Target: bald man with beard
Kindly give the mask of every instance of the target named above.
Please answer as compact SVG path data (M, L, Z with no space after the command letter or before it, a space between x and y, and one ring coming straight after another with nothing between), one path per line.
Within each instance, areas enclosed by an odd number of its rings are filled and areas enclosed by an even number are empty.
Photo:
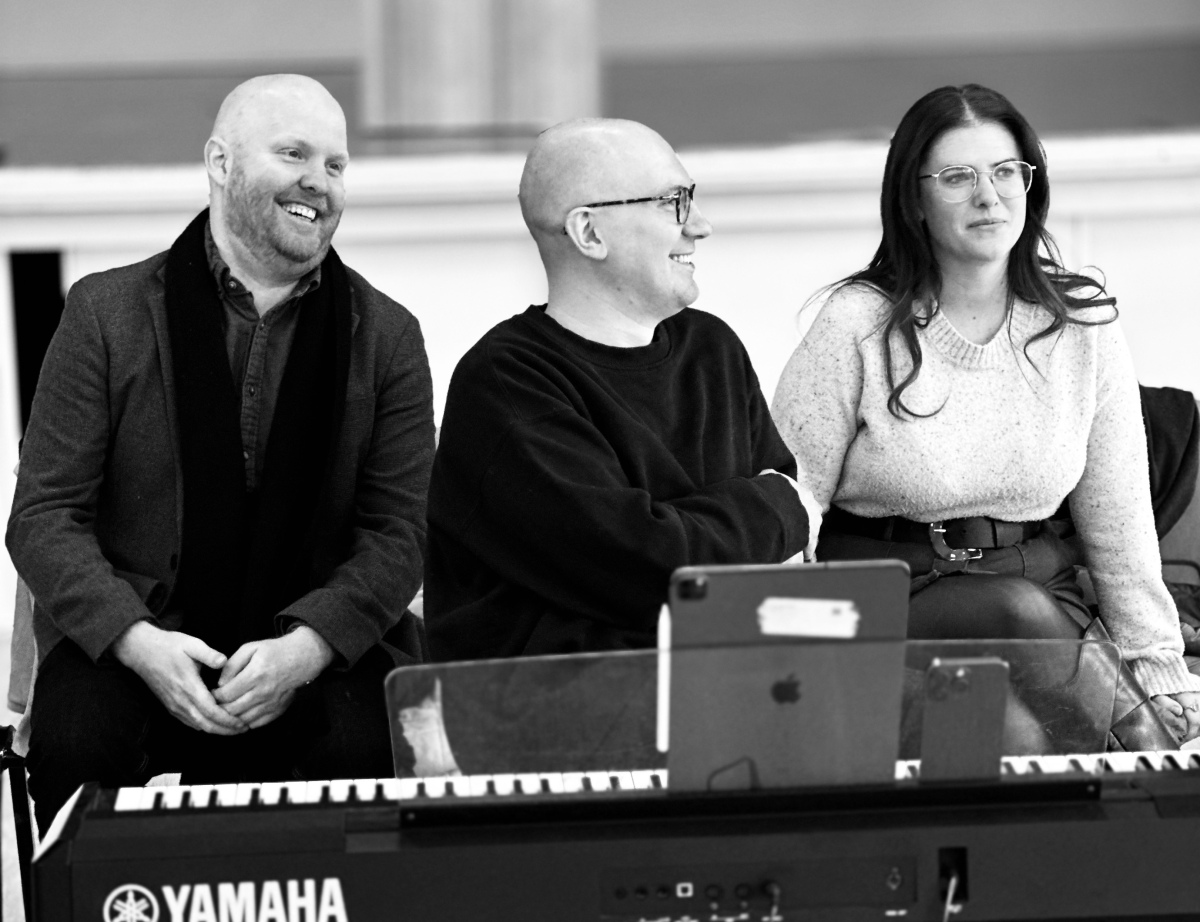
M392 775L393 770L381 682L393 666L423 659L423 634L406 607L420 585L425 537L425 503L433 446L431 382L417 319L342 264L330 244L343 210L347 146L342 108L319 83L302 76L278 75L252 79L224 100L205 151L211 201L169 249L141 263L86 277L71 288L60 326L47 352L25 437L7 543L18 571L33 591L39 664L31 712L30 785L42 829L80 782L137 785L162 772L182 772L185 783Z
M558 125L540 135L526 162L519 195L524 219L538 247L548 279L548 304L532 307L493 328L461 360L451 380L431 483L424 611L433 658L455 660L647 647L654 643L656 621L673 569L691 564L779 563L803 552L818 531L819 509L796 487L794 459L777 433L747 354L732 330L718 318L688 307L698 296L693 255L712 228L692 199L693 181L666 142L648 127L624 120L579 120Z

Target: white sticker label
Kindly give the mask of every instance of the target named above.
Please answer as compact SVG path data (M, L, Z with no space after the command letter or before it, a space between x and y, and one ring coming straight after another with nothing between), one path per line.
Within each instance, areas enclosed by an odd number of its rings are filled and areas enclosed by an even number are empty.
M826 599L779 597L766 597L757 610L760 631L764 635L847 639L856 637L860 615L853 601L842 599Z

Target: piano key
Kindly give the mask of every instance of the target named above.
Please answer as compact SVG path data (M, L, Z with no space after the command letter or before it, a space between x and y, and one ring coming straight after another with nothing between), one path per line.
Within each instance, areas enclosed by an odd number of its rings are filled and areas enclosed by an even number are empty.
M538 777L541 788L543 792L547 791L552 794L560 794L564 792L563 778L561 773L539 773Z
M309 802L307 797L308 789L308 782L302 781L289 781L284 783L281 794L286 794L287 802L291 804L305 804Z
M328 781L313 780L305 782L305 799L303 802L310 804L321 804L328 794Z
M896 781L904 781L916 778L919 767L919 763L915 760L897 760L895 774L894 776Z
M528 795L542 794L542 787L539 775L532 773L523 773L516 775L514 787L519 786L521 792Z
M631 773L627 771L616 771L611 774L616 789L625 791L634 790L634 785Z
M1104 770L1108 772L1132 772L1136 770L1137 760L1139 754L1136 752L1111 752L1104 755Z
M418 798L418 789L423 787L421 784L421 779L413 778L405 778L401 779L393 779L396 783L393 788L396 793L396 798L400 800L412 800Z
M584 780L586 776L583 772L566 772L562 774L564 788L563 792L573 794L585 791Z
M187 790L187 787L180 785L166 786L162 790L163 797L160 806L164 809L180 809L184 794Z
M381 780L380 785L381 796L386 800L397 801L403 799L411 799L411 793L408 798L403 796L404 786L404 782L412 782L416 779L385 778ZM415 789L415 784L411 786Z
M208 809L213 789L213 785L201 784L190 786L188 804L193 809Z
M470 789L470 795L475 797L486 796L492 793L491 787L492 775L473 775L468 778Z
M365 779L357 779L353 782L352 789L355 797L358 801L366 803L375 801L379 795L380 783L375 779L363 778Z
M444 777L429 777L421 779L421 784L417 786L419 791L423 785L425 797L440 798L445 796L447 779Z
M633 779L634 787L639 790L647 790L653 788L652 776L653 772L649 770L637 770L630 773Z
M513 794L515 790L515 780L516 776L508 773L493 775L492 780L497 796L508 796Z
M343 803L348 800L351 783L348 779L335 779L328 782L329 800L334 803Z
M215 786L215 806L220 807L231 807L236 806L237 788L238 784L221 784Z
M114 811L119 812L128 812L141 810L142 796L143 788L119 788L114 804Z
M138 810L153 810L158 802L161 788L157 787L147 787L141 789L142 795Z
M590 783L590 789L599 792L604 792L612 789L611 779L608 773L604 772L589 772L584 775Z
M253 801L257 800L256 795L259 789L259 785L252 783L239 783L237 787L235 799L235 804L240 807L249 806Z
M457 776L450 776L447 780L447 794L451 794L455 796L466 797L471 796L470 777L459 775Z
M659 769L652 771L651 781L654 788L662 789L666 789L668 785L668 769Z

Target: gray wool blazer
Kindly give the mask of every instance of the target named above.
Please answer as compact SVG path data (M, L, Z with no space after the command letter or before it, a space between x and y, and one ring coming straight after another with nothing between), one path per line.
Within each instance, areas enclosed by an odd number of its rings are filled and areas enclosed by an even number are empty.
M60 325L47 351L23 442L17 488L5 539L16 568L36 598L34 627L40 661L66 635L96 661L132 622L165 615L177 572L185 514L173 376L164 294L165 251L141 263L85 277L71 288ZM296 619L316 629L335 649L343 666L352 665L403 617L421 582L426 527L425 504L434 445L431 380L419 323L406 309L374 289L359 274L347 269L352 291L351 355L343 426L335 457L327 520L335 524L319 543L311 563L320 585L276 616L277 633Z

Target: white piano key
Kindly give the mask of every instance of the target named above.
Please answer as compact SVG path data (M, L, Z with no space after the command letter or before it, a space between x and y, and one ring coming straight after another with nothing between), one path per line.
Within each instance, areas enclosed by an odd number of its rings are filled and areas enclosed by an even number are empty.
M440 798L445 796L447 783L447 777L429 777L420 779L424 786L425 796L435 798Z
M348 800L351 783L349 779L335 779L328 782L329 796L330 801L336 803L343 803Z
M1070 770L1074 772L1080 772L1088 774L1096 774L1099 769L1099 756L1096 754L1072 754L1066 757L1071 766Z
M401 779L394 779L397 783L394 788L396 794L396 798L400 800L412 800L418 798L418 788L422 780L417 778L405 778Z
M171 785L161 789L163 795L161 805L163 809L179 809L182 803L183 796L187 788L181 785Z
M283 783L283 788L287 793L287 801L291 804L305 804L309 802L308 797L308 782L302 781L289 781Z
M616 785L616 789L625 791L634 790L634 783L631 773L627 771L617 771L610 773Z
M498 796L509 796L515 793L515 780L516 776L510 773L492 775L493 785Z
M522 773L516 775L514 787L518 786L523 793L527 795L534 795L542 793L541 779L537 773Z
M914 779L919 776L919 760L897 760L896 765L895 780L900 781Z
M1043 755L1037 757L1037 762L1043 773L1054 775L1075 771L1067 755Z
M249 806L254 794L259 788L259 784L249 783L241 783L237 785L235 800L235 806Z
M237 790L238 784L221 784L215 786L216 796L216 806L221 807L231 807L236 806Z
M1103 760L1105 769L1112 772L1133 772L1136 768L1136 764L1139 753L1135 752L1114 752L1110 753L1106 753Z
M142 810L142 796L143 788L119 788L114 804L114 811L119 812L127 812Z
M415 793L415 779L386 778L381 780L382 797L391 801L398 801L402 799L410 799ZM414 782L411 785L411 793L404 797L404 782Z
M188 786L188 792L190 797L189 804L192 809L203 809L208 807L213 789L213 785L201 784Z
M279 803L281 794L284 789L283 783L279 782L265 782L257 786L259 795L259 803L268 806L273 806Z
M633 780L634 787L639 790L645 790L653 788L652 776L653 772L649 770L638 770L631 772Z
M599 792L603 792L612 790L612 781L609 773L593 771L594 772L587 772L586 776L590 784L591 790Z
M656 788L667 789L669 780L669 773L668 769L653 770L651 779L652 787Z
M468 778L470 789L470 795L475 797L486 796L492 793L488 788L488 784L492 779L492 775L473 775Z
M303 802L310 804L317 804L321 802L323 797L328 789L328 781L313 780L304 782L305 788L304 798Z
M379 787L379 780L366 778L354 780L352 787L354 794L358 801L366 803L375 801Z
M564 789L564 793L579 793L584 790L583 781L585 774L581 772L566 772L562 774Z
M447 794L453 793L454 796L469 797L471 794L470 777L460 775L458 776L451 776L447 778Z
M156 799L161 791L161 787L147 787L141 789L142 794L140 803L138 809L143 810L151 810L154 808Z
M548 790L552 794L559 794L564 793L564 788L563 777L561 773L539 773L537 777L543 791Z
M1034 761L1033 757L1027 756L1007 756L1002 759L1001 768L1001 774L1007 773L1014 775L1027 775L1040 773L1040 770Z

